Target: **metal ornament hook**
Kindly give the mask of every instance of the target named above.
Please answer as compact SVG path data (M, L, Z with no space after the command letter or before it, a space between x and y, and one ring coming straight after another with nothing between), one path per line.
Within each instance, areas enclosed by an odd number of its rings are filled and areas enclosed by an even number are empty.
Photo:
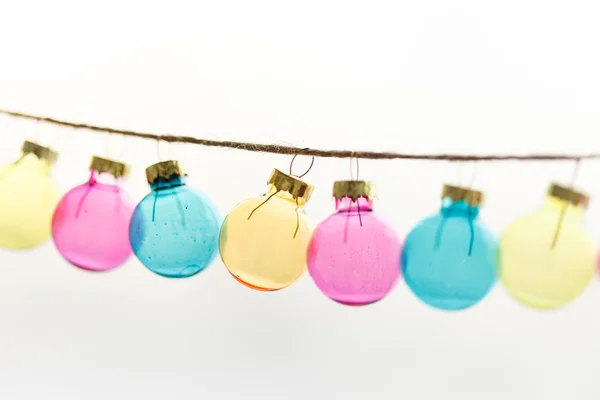
M293 164L297 157L300 153L296 153L293 157L290 163L289 170L289 175L301 178L308 174L308 173L312 168L314 164L315 160L315 156L311 156L311 162L308 168L303 174L299 175L294 174L293 171ZM304 148L303 151L308 149L309 148Z
M359 158L355 157L355 156L354 152L350 158L350 176L352 181L359 180L360 172ZM354 170L353 166L355 165L356 167L356 178L354 178ZM352 162L354 159L355 163Z

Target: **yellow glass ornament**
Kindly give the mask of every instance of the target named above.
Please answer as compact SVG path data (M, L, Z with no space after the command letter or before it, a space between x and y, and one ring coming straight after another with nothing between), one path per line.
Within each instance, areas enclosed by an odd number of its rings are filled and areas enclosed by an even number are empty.
M26 140L22 147L22 156L15 162L0 168L0 247L12 249L26 249L34 247L48 240L51 234L51 222L54 210L60 198L54 184L49 175L52 164L56 161L57 153L51 149Z
M272 291L282 289L294 283L306 271L306 254L311 232L308 220L302 210L312 193L313 187L299 179L275 169L268 181L267 193L263 196L250 198L240 203L227 215L222 226L220 236L220 254L224 264L235 279L249 288L264 291Z
M596 246L586 233L583 226L583 215L589 200L585 194L554 184L548 189L548 196L543 207L536 212L522 217L513 222L503 233L500 240L499 271L501 281L511 295L524 304L537 309L553 309L561 307L577 298L586 288L595 275L597 251Z

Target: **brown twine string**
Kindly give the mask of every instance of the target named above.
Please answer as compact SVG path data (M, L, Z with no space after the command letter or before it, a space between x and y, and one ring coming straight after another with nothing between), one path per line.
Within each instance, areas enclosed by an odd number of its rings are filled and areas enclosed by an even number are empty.
M391 152L359 151L345 150L329 150L297 147L272 144L263 144L247 142L223 141L197 138L188 136L147 133L73 122L50 117L46 117L8 110L0 109L0 114L79 129L84 129L144 139L163 141L170 143L186 143L212 147L228 148L247 151L291 155L301 155L328 158L343 158L374 159L378 160L393 159L443 161L556 161L600 159L600 153L576 154L528 154L524 155L510 154L498 155L494 154L484 155L432 154L410 154Z

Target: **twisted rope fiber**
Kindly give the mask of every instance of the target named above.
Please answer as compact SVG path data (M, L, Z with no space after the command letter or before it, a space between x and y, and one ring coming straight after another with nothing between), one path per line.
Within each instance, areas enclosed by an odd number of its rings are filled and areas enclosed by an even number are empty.
M8 110L0 109L0 114L77 129L82 129L131 137L174 143L185 143L211 147L227 148L246 151L288 155L300 155L327 158L348 158L382 160L389 159L444 161L460 162L473 161L564 161L569 160L574 161L594 159L600 159L600 153L574 154L527 154L523 155L511 154L468 155L450 154L412 154L392 152L359 151L349 150L330 150L279 145L275 144L264 144L248 142L227 141L204 139L188 136L150 133L127 130L62 120L51 117L47 117Z

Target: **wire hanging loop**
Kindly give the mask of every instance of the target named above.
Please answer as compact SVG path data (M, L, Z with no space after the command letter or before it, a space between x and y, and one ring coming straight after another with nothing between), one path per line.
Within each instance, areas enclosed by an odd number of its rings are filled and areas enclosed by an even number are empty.
M465 187L471 190L476 180L478 170L477 172L478 163L474 160L468 161L460 161L457 163L456 174L456 180L457 186L464 186L463 181L463 174L468 163L472 163L473 167L471 171L470 178L468 182Z
M110 158L110 141L112 132L108 131L106 132L105 145L105 156L106 158Z
M115 158L120 159L124 151L123 140L124 142L124 136L116 135L109 130L106 132L105 145L105 157L109 159ZM113 146L111 146L111 143L116 136L119 140L115 146ZM115 147L117 148L119 154L117 156L117 152L110 150L115 150ZM114 152L114 156L112 155Z
M32 129L32 136L34 141L35 141L39 140L40 136L40 128L41 122L38 118L36 121L35 119L35 123Z
M171 157L171 153L170 148L171 142L167 141L160 137L156 137L156 157L158 160L158 162L162 162L164 161L162 152L160 149L161 142L163 142L167 144L167 157L169 158Z
M311 155L311 161L309 166L305 172L301 175L297 175L293 174L293 166L294 162L299 154L303 151L309 150L308 148L304 148L299 152L294 155L290 163L289 171L289 175L294 176L298 178L301 178L308 174L314 165L315 157ZM295 200L296 204L296 207L294 211L296 216L296 226L293 237L295 239L297 235L300 225L300 214L299 216L300 205L297 197ZM269 200L268 198L265 202Z
M117 134L107 129L106 134L106 138L104 146L104 157L109 159L118 160L122 159L125 152L125 142L127 139L127 137L122 135Z
M293 173L293 166L296 159L298 155L300 155L302 151L306 151L310 149L308 148L304 148L299 152L295 154L294 155L290 163L289 170L289 175L294 176L298 178L302 178L303 177L309 173L313 166L315 161L315 157L311 155L311 162L309 166L306 171L302 174L301 175L297 175Z
M350 176L352 181L359 180L360 172L359 158L355 156L355 155L354 151L353 153L349 160L350 160ZM354 176L354 165L356 168L356 179Z
M558 241L559 235L567 210L570 205L566 200L562 206L557 225L553 238L551 246L551 249L554 249ZM569 186L569 189L572 190L578 175L580 167L581 162L581 158L577 158L575 161L575 164L571 179Z
M358 181L360 176L360 172L359 157L356 156L356 152L352 152L349 158L349 162L350 178L351 181ZM360 226L361 228L363 225L361 211L361 197L353 199L350 205L350 210L355 204ZM346 219L344 231L344 245L348 240L348 233L351 216L353 216L353 212L348 212L346 215ZM355 169L356 171L356 178L355 175Z
M478 169L478 163L474 162L472 162L473 166L472 174L467 187L469 188L467 189L472 189L475 183L477 177Z
M456 165L456 175L455 179L456 185L460 187L462 184L462 180L463 164L465 163L461 162L457 162Z
M293 157L290 163L289 170L289 175L294 177L301 178L307 174L312 168L314 164L315 158L313 155L311 158L311 162L307 170L301 175L297 175L293 174L293 165L295 160L300 153L296 153ZM254 208L248 216L248 221L256 211L270 200L282 190L277 190L271 194L263 201ZM295 211L296 217L296 226L293 237L294 238L296 237L299 229L300 223L300 218L299 213L300 205L298 199L295 199L296 205ZM307 148L302 150L308 150Z

